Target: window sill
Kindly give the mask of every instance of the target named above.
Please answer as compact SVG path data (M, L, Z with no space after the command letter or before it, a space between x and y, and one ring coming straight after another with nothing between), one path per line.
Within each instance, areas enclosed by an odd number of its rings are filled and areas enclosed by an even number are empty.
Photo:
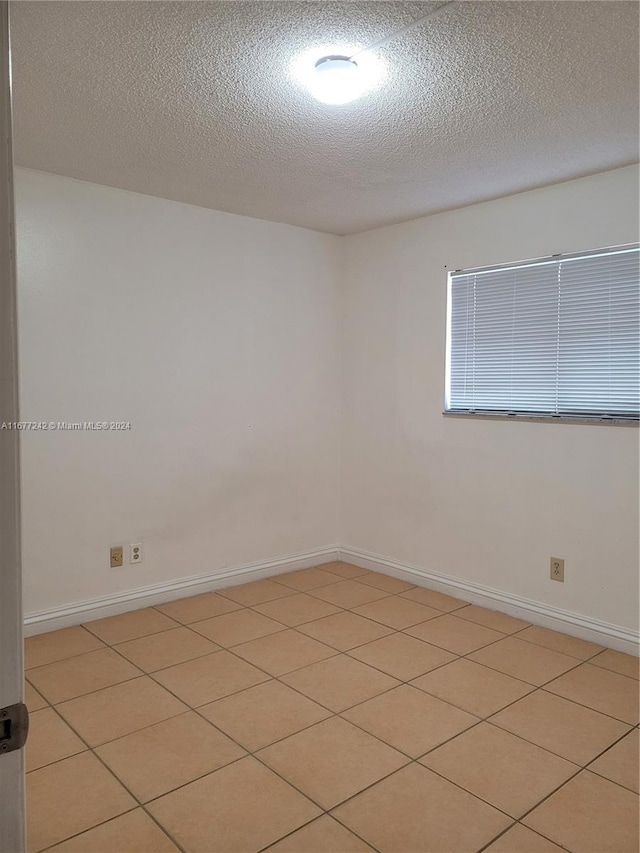
M636 427L640 426L640 419L630 417L606 417L571 415L551 415L497 412L467 411L443 411L443 417L470 419L484 419L506 421L521 421L547 423L565 423L603 426Z

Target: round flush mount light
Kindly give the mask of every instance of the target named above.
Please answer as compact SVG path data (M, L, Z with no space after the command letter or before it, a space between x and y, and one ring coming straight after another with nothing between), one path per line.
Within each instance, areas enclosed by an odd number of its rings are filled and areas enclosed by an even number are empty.
M319 58L314 67L315 77L310 86L311 93L323 103L332 104L341 104L348 103L359 97L362 92L362 81L359 67L355 61L346 56L336 55L332 55Z
M355 58L357 48L350 47L346 49L317 49L298 57L293 66L293 75L317 101L330 105L340 105L349 103L378 87L386 75L384 66L374 54L364 53Z
M300 55L292 62L292 76L299 82L318 100L326 104L337 105L346 104L375 89L383 82L387 75L386 66L374 51L386 45L400 35L416 28L433 16L437 15L456 4L460 0L444 0L440 5L429 10L425 15L412 21L381 39L373 44L338 48L320 49L313 49Z

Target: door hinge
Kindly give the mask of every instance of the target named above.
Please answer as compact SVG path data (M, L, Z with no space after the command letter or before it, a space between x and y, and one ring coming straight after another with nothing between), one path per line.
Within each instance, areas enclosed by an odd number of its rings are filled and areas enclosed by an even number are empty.
M29 716L27 708L24 703L17 703L0 709L0 756L5 753L21 749L25 744L27 738L29 726Z

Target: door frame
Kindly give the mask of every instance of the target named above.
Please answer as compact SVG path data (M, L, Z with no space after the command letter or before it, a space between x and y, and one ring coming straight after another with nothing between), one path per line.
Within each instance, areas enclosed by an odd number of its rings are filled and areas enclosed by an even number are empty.
M15 222L14 218L9 11L9 0L0 0L0 708L24 702L20 537L20 497L19 430L2 428L3 423L19 422L18 395ZM24 748L0 754L0 850L10 853L23 853L25 846Z

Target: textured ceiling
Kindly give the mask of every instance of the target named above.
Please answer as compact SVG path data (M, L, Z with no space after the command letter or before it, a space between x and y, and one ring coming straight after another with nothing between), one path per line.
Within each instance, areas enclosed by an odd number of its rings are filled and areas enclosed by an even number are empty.
M314 101L291 76L291 63L301 52L325 45L369 46L440 4L436 2L90 2L30 2L12 2L15 154L19 165L235 213L345 234L636 162L638 158L638 4L634 2L534 2L459 2L376 51L387 67L387 80L380 89L347 106L327 106Z

